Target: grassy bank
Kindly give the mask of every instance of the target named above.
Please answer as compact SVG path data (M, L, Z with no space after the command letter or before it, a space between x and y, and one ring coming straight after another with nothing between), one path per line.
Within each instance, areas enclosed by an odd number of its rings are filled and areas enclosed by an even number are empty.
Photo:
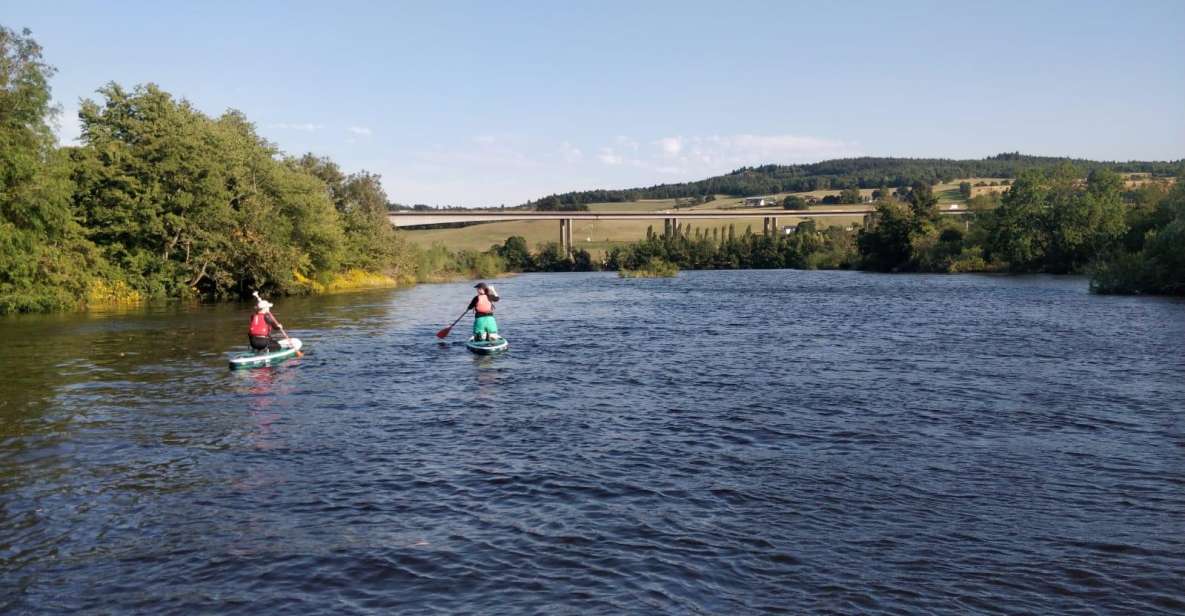
M652 258L640 268L636 269L628 269L624 268L619 270L618 274L620 278L669 278L674 277L679 273L679 268L675 265L665 260L657 258Z

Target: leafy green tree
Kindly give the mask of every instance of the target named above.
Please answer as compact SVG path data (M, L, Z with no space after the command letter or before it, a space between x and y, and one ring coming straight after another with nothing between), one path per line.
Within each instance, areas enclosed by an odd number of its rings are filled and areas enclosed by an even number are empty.
M1011 271L1039 271L1062 273L1081 271L1093 261L1109 257L1121 248L1128 228L1121 196L1122 182L1114 173L1107 170L1093 170L1083 187L1076 169L1064 164L1050 172L1029 172L1017 179L1001 200L1001 206L984 219L987 226L985 252L988 258L1003 261Z
M403 246L388 218L387 207L388 198L381 184L381 177L377 174L362 171L348 176L342 184L341 198L334 201L335 208L340 216L345 237L345 247L344 266L373 271L397 272L407 267L400 259Z
M858 204L864 202L860 190L857 188L848 188L840 192L839 201L842 204Z
M1066 273L1080 271L1094 260L1109 257L1121 244L1122 238L1126 231L1125 210L1121 197L1123 183L1121 178L1113 172L1105 169L1099 169L1089 173L1084 191L1080 188L1076 180L1072 183L1068 199L1049 209L1049 227L1052 231L1050 256L1046 269L1055 273Z
M69 160L57 149L49 123L55 111L50 104L49 78L55 70L42 61L42 51L27 29L19 33L0 26L0 313L59 309L78 304L84 297L93 279L105 270L105 265L91 245L83 238L70 210Z
M503 244L494 250L505 260L507 268L512 271L523 271L531 268L531 256L525 239L521 236L512 236L507 238Z
M1146 229L1139 249L1131 252L1124 251L1096 265L1092 273L1091 288L1097 292L1133 294L1138 293L1149 293L1173 295L1185 295L1185 176L1182 176L1170 192L1157 201L1155 212L1146 219L1151 222Z
M874 226L859 233L857 244L863 265L867 269L886 272L899 271L908 271L913 258L912 241L916 226L910 208L897 202L882 202L877 206Z
M572 263L570 259L566 257L560 245L555 242L549 242L541 245L538 251L533 255L532 262L532 270L537 271L548 272L571 271Z
M964 199L970 199L972 196L972 186L970 182L961 182L959 185L959 195Z
M795 195L788 195L783 200L782 207L787 210L805 210L809 209L809 205L807 203L802 197Z
M296 162L280 160L274 146L259 137L243 115L233 111L213 120L151 84L128 90L112 83L99 90L104 102L84 101L80 109L84 145L75 154L76 207L92 239L138 288L151 295L196 295L211 298L245 295L254 289L298 293L306 281L326 276L349 264L343 223L325 182ZM358 200L365 187L352 193L343 186L338 196L357 215L352 221L377 233L387 232L376 224L385 209L385 195ZM355 254L361 266L369 256ZM370 239L360 232L360 243Z
M1002 198L1000 204L985 221L988 228L985 250L987 258L1004 262L1011 271L1034 271L1039 269L1045 258L1049 240L1045 230L1047 226L1044 209L1047 200L1048 190L1041 172L1028 172L1016 179L1010 190Z
M939 214L937 208L938 199L934 194L931 184L921 182L915 182L910 189L906 197L906 201L916 221L935 221Z

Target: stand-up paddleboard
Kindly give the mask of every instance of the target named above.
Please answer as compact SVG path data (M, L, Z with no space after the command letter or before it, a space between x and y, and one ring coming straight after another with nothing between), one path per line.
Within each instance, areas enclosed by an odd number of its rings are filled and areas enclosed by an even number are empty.
M489 355L499 353L506 350L509 345L508 341L504 338L500 338L493 340L483 340L481 341L471 338L464 344L471 352L482 355Z
M239 353L233 355L229 362L229 369L258 368L273 365L284 361L292 357L297 356L302 346L302 342L294 337L278 341L282 348L276 351L260 353L253 352Z

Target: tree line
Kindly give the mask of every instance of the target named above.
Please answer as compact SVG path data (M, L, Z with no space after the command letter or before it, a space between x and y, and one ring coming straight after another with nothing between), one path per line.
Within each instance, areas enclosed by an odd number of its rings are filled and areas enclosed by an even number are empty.
M737 197L820 190L905 188L917 183L934 184L970 177L1015 178L1029 171L1048 171L1066 163L1087 173L1101 168L1123 173L1148 173L1160 177L1175 176L1185 167L1185 161L1156 162L1149 161L1111 162L1005 153L978 160L927 159L867 157L832 160L809 164L744 167L723 175L692 182L665 184L633 189L578 191L545 197L549 203L573 206L590 203L636 201L641 199L702 198L706 195L725 195Z
M488 251L512 271L576 271L638 269L657 259L685 269L795 268L804 269L858 269L883 272L988 272L1089 274L1093 291L1104 293L1145 293L1185 295L1185 181L1154 183L1128 190L1117 172L1097 167L1088 173L1067 162L1046 170L1035 169L1022 172L1006 193L982 195L969 200L969 212L961 216L942 216L932 186L923 182L878 195L874 214L849 227L818 228L813 218L801 222L788 233L756 234L749 228L700 228L682 224L674 233L659 235L649 228L645 239L623 247L613 247L598 261L582 249L568 259L556 243L541 244L535 252L529 252L525 239L515 236Z
M48 81L54 70L42 60L42 50L27 30L19 33L0 26L0 313L66 309L90 303L139 300L158 297L217 300L248 296L253 291L274 294L304 293L343 287L430 279L493 264L478 254L429 253L401 240L387 220L388 200L376 175L364 171L348 175L326 157L288 155L257 134L254 125L237 110L212 118L152 84L126 88L113 82L99 89L97 100L84 100L80 107L81 138L78 146L59 147L49 126L54 116Z

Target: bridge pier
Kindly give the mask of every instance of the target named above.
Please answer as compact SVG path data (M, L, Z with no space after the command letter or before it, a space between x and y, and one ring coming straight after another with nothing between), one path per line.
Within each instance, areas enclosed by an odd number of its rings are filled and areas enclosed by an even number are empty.
M565 257L571 258L573 253L572 232L573 220L565 218L560 220L560 230L561 240L560 238L561 247Z

